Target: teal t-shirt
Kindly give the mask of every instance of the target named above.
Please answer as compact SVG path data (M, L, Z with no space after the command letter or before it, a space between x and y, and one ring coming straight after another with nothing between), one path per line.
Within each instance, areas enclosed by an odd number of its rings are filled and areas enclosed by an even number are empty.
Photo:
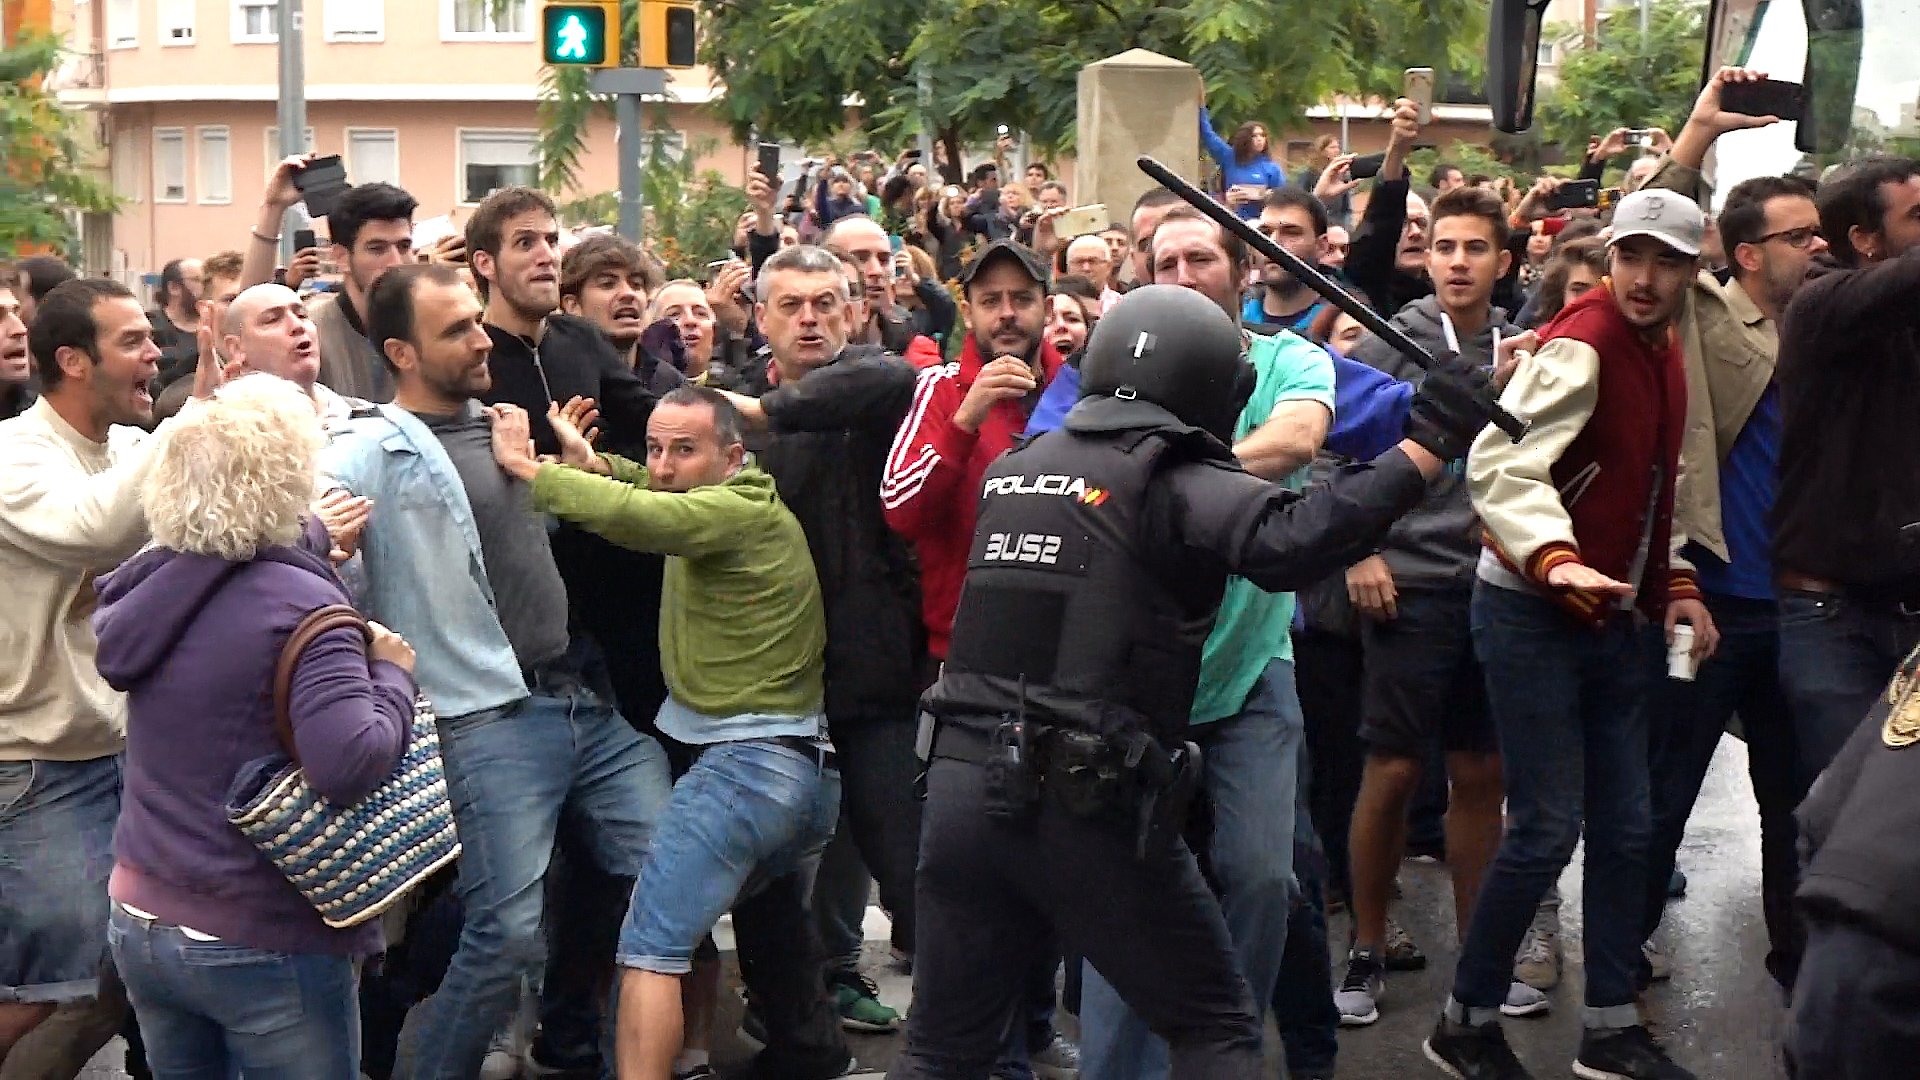
M1190 719L1196 725L1239 714L1260 675L1274 658L1292 659L1290 629L1295 600L1292 593L1267 593L1241 577L1229 579L1214 628L1204 646L1199 684ZM1327 351L1307 340L1286 332L1268 336L1253 336L1246 356L1258 373L1255 388L1235 427L1236 443L1267 422L1280 403L1305 400L1322 403L1331 413L1335 400L1334 367ZM1301 468L1283 482L1295 490L1302 490L1308 470Z

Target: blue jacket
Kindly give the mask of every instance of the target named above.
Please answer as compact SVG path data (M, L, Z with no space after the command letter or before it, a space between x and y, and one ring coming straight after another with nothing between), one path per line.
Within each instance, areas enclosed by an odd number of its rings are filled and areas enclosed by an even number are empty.
M1286 186L1287 179L1282 168L1269 155L1260 155L1245 166L1237 162L1232 146L1215 131L1208 109L1203 104L1200 108L1199 125L1202 139L1207 149L1221 167L1221 190L1234 185L1251 185L1275 189ZM1238 210L1239 216L1246 219L1258 218L1261 208L1257 202L1241 206Z
M1402 439L1414 386L1328 350L1334 361L1336 406L1324 448L1334 453L1357 460L1369 460L1394 447ZM1049 383L1031 415L1024 435L1031 437L1058 427L1079 397L1080 372L1077 364L1063 365Z
M335 485L374 500L378 522L365 531L358 556L362 573L355 576L357 606L366 616L402 635L416 649L416 680L444 720L510 705L529 696L518 660L496 615L477 527L460 477L438 438L414 415L393 405L380 405L373 411L354 415L321 454L321 470Z

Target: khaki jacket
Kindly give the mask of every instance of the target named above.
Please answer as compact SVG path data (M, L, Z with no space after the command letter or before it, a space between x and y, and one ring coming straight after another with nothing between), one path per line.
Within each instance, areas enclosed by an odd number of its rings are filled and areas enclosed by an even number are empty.
M1675 325L1685 357L1688 397L1687 426L1683 439L1675 509L1674 544L1693 540L1725 562L1729 557L1721 520L1719 468L1773 377L1779 346L1777 329L1736 281L1723 284L1705 269L1698 276ZM1707 207L1712 192L1699 172L1666 158L1645 187L1675 190Z

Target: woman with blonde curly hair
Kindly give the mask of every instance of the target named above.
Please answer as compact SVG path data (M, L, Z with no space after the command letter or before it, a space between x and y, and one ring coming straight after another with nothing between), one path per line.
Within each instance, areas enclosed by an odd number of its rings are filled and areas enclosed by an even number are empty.
M101 675L129 698L123 803L114 838L109 945L132 1002L155 1075L170 1078L246 1076L251 1080L354 1080L360 1075L356 961L383 951L378 921L335 930L227 818L228 789L248 766L285 756L274 730L272 682L280 652L296 625L317 608L351 602L328 557L333 543L309 509L316 485L316 457L324 438L311 402L292 382L253 374L190 406L156 434L155 459L141 491L154 545L100 582L96 625ZM397 636L375 625L371 644L353 628L320 634L301 653L289 696L294 745L307 779L327 799L346 806L360 800L392 772L406 747L415 690L412 649Z

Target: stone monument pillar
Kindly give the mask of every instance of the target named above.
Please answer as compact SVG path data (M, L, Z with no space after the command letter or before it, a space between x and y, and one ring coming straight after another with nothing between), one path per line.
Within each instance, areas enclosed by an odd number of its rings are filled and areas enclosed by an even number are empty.
M1075 200L1078 204L1104 203L1113 220L1126 226L1133 201L1155 183L1134 164L1139 154L1151 155L1178 174L1198 184L1202 180L1198 123L1201 83L1197 70L1190 64L1143 49L1136 49L1086 65L1078 76Z

